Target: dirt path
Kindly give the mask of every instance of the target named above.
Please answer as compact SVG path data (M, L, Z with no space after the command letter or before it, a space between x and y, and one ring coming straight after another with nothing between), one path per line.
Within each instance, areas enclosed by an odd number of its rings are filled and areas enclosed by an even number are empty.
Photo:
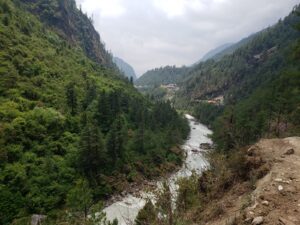
M266 176L255 182L256 189L253 191L243 191L243 184L237 184L224 196L214 204L221 204L225 206L225 212L213 221L205 224L210 225L238 225L242 224L285 225L300 225L300 137L291 137L284 139L263 139L255 145L251 147L256 153L261 156L263 161L270 166L270 170Z
M247 209L247 213L250 214L254 213L255 216L263 216L264 220L263 224L282 225L280 224L291 225L300 225L300 137L291 137L293 138L279 139L269 139L261 140L257 145L259 151L263 159L270 163L271 169L267 176L257 182L256 189L253 193L252 197L257 206L253 209Z

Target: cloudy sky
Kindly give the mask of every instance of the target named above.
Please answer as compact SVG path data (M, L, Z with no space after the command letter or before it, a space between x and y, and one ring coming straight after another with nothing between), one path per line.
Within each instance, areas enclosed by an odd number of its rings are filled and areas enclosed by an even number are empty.
M208 51L223 44L228 43L235 42L257 31L274 24L281 18L286 16L292 9L294 5L299 4L300 0L76 0L84 12L93 17L95 26L107 48L115 55L123 59L133 66L137 73L139 75L152 68L168 65L189 65L197 61Z

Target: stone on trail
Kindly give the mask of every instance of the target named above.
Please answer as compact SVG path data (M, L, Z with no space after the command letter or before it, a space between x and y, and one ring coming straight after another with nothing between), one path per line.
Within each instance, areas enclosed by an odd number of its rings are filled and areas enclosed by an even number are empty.
M255 217L252 222L252 225L258 225L263 224L264 220L265 219L261 216L257 217Z
M269 206L269 202L268 201L264 201L263 200L262 205Z
M284 154L285 155L291 155L295 153L295 152L293 148L289 148L289 150L288 148Z

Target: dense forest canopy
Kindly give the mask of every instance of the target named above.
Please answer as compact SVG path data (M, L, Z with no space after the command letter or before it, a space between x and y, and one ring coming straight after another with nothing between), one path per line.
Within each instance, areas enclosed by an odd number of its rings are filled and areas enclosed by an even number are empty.
M93 25L93 21L76 6L75 0L0 0L0 224L27 225L32 214L47 215L46 224L99 224L116 225L117 221L107 222L103 213L99 213L103 207L102 202L108 200L113 194L122 192L134 184L140 184L145 180L158 178L175 170L181 165L184 156L179 146L189 134L188 122L180 112L190 112L203 123L212 128L218 163L212 162L212 168L200 178L195 175L188 179L179 181L179 191L176 203L177 210L173 210L171 191L167 184L163 184L162 191L155 205L148 201L136 220L136 224L155 224L161 216L160 224L174 224L174 214L183 222L186 210L197 209L190 214L195 215L203 209L198 200L206 204L235 182L235 177L242 182L254 176L263 176L263 172L253 175L245 163L242 149L263 137L284 137L300 134L300 6L296 6L290 14L275 25L254 34L214 54L211 58L190 67L167 66L148 71L136 81L136 86L149 88L145 97L134 87L133 80L126 78L118 68ZM133 78L134 71L127 65ZM162 100L167 97L170 101Z
M166 102L152 102L138 93L131 83L120 74L113 63L110 55L105 49L89 18L77 9L74 0L53 0L49 1L39 0L14 1L0 0L0 172L0 224L24 224L30 214L48 214L50 221L66 221L65 207L72 211L74 216L78 216L79 223L88 214L91 206L98 201L106 199L114 192L123 191L128 183L153 178L173 169L182 162L180 152L172 150L185 138L189 130L186 121Z
M182 77L184 75L189 71L189 67L181 67L179 68L175 66L165 66L167 67L158 68L148 71L144 74L136 81L136 85L154 87L164 84L177 83Z

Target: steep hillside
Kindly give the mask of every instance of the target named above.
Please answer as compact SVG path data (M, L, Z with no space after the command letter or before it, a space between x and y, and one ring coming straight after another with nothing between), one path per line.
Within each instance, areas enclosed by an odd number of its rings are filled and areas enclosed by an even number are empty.
M247 44L239 48L231 54L225 56L219 60L209 60L194 67L185 78L181 86L181 96L194 100L198 100L216 97L221 95L225 96L225 101L235 101L249 95L254 89L262 84L270 81L277 76L282 69L287 67L289 63L289 50L299 37L299 33L294 29L299 20L295 13L292 13L287 17L274 26L260 32L252 37L251 41Z
M122 191L131 183L137 183L144 179L150 179L172 170L182 161L177 146L188 133L187 122L167 103L151 102L136 91L130 82L118 73L111 64L110 57L106 52L88 18L76 8L73 0L32 1L0 0L0 172L0 224L28 224L28 218L33 214L42 214L47 216L50 224L82 224L97 202L107 199L112 193Z
M70 43L74 47L79 44L89 58L96 62L110 67L114 67L111 55L105 50L104 46L100 40L100 36L95 29L92 23L92 19L83 14L81 10L77 9L75 1L65 0L58 1L54 0L25 0L26 4L25 7L33 13L38 16L41 21L48 27L56 31L59 35Z
M136 74L132 66L130 65L120 58L116 57L114 57L113 60L115 64L116 64L120 71L124 73L124 75L130 79L132 78L134 82L137 79Z
M281 136L296 135L300 132L299 116L300 92L299 43L300 33L297 29L300 19L298 15L300 6L296 6L291 14L274 26L260 32L246 45L238 49L232 54L224 57L218 61L210 60L197 66L182 83L181 90L176 99L176 104L180 107L192 109L194 113L201 121L211 125L214 130L213 139L219 149L227 150L253 143L258 139L265 136ZM224 99L224 102L217 102L217 99Z
M172 212L167 210L165 218L160 220L153 216L162 211L162 209L154 206L149 203L140 213L140 220L135 224L170 224L170 218L173 223L187 225L193 224L202 225L258 225L262 224L267 225L296 225L300 224L300 216L299 211L300 203L299 199L300 195L299 173L300 167L300 137L291 137L283 139L263 139L254 145L240 151L234 153L229 157L213 155L211 159L212 168L200 177L194 175L190 178L184 178L179 183L179 195L176 204L177 208ZM171 202L167 200L168 192L160 199L163 199L164 206Z
M163 84L177 83L182 77L184 75L189 71L189 67L180 67L180 68L173 66L167 66L162 68L158 68L148 71L144 74L136 81L136 85L154 87Z
M254 39L257 34L253 34L248 37L244 38L238 42L233 44L232 44L223 50L214 55L211 59L218 60L223 59L221 58L225 56L233 53L238 49L247 44L252 40Z

